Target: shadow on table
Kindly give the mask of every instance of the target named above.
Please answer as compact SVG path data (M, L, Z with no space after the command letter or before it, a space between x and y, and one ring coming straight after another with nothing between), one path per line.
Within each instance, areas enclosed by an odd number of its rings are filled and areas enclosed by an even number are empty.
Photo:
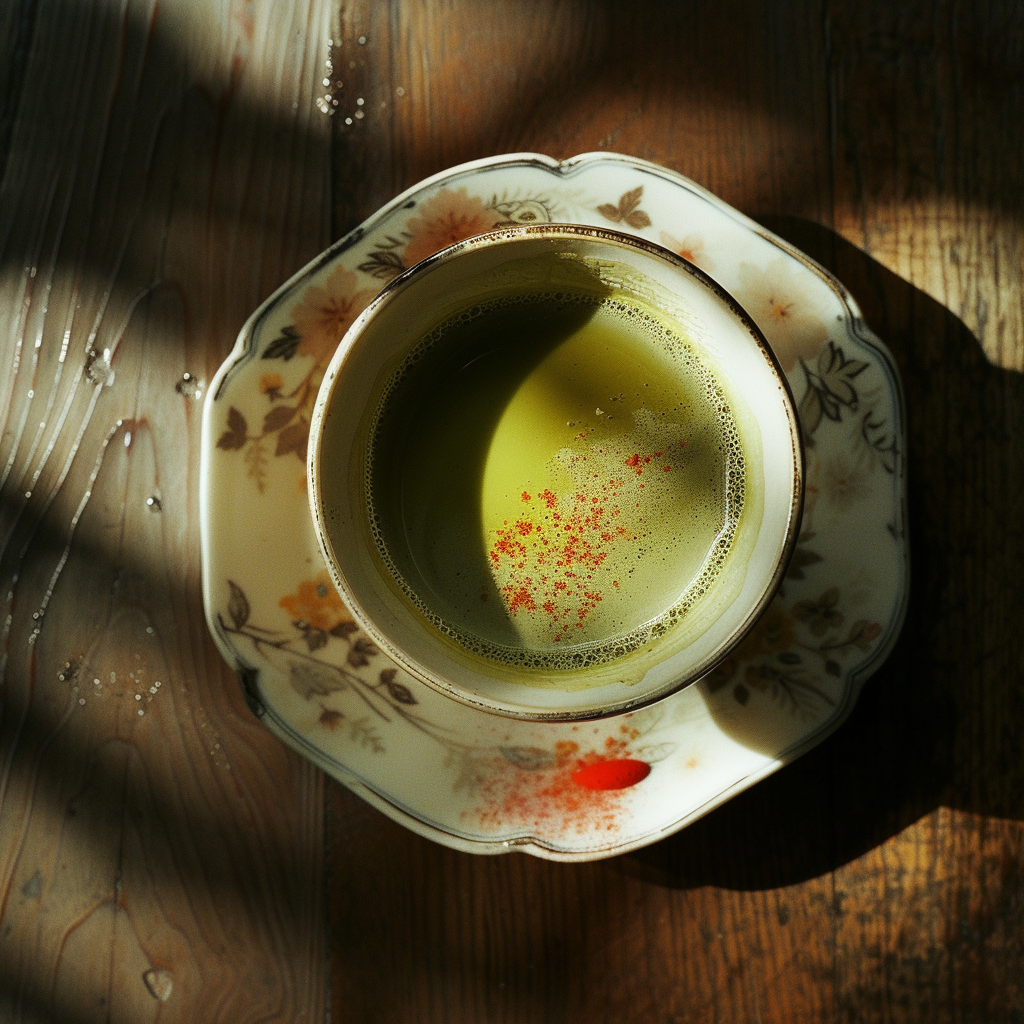
M1024 606L1024 577L1020 571L1024 542L1024 376L989 363L977 340L953 313L832 232L803 220L775 219L765 224L834 272L850 288L868 323L892 350L903 379L907 407L911 597L906 623L892 655L866 686L850 718L819 747L675 836L620 860L621 870L668 886L688 887L708 884L743 889L773 888L820 876L860 856L940 806L985 816L1024 820L1024 698L1020 683L1021 630L1018 610Z

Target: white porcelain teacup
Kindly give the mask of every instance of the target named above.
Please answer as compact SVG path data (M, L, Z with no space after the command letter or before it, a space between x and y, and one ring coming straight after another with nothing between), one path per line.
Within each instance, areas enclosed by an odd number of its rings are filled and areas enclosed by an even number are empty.
M312 422L308 466L311 511L322 551L342 598L376 643L415 676L458 701L516 718L569 719L602 716L652 702L700 678L730 654L764 610L780 581L795 543L803 497L803 460L796 415L786 381L761 333L733 300L696 267L662 248L616 232L570 224L511 228L463 241L423 261L387 286L346 332L323 380Z

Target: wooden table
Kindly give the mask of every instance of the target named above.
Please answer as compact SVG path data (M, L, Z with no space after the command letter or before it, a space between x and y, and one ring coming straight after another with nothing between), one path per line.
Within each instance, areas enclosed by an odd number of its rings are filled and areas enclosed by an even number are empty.
M334 7L326 0L9 0L0 6L0 481L0 1020L76 1024L95 1021L612 1022L1024 1022L1024 315L1024 16L1010 0L837 0L728 3L576 0L357 0ZM908 399L913 597L903 637L845 725L813 752L679 834L641 852L585 866L454 853L401 829L283 747L253 717L206 633L200 596L198 512L200 396L252 308L329 242L420 178L471 157L532 150L560 157L600 149L635 154L685 173L817 258L846 282L901 367Z

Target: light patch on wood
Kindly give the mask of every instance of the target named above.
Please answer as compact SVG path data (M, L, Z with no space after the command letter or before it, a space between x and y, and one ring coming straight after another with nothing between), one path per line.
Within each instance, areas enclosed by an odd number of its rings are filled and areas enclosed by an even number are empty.
M150 993L161 1002L165 1002L169 999L173 989L173 980L170 972L162 968L152 968L143 973L143 979Z

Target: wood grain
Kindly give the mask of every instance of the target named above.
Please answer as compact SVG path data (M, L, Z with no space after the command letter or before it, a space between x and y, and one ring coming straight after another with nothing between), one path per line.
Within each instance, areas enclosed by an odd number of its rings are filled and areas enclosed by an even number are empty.
M0 654L0 1019L22 1021L219 1021L320 1020L323 1014L322 783L320 774L272 740L247 711L237 685L208 640L199 593L198 464L201 393L252 307L328 241L329 133L312 103L313 75L329 13L315 4L286 19L268 5L54 2L15 4L5 18L25 26L8 57L9 79L20 78L0 194L0 285L4 322L1 561L6 620Z
M0 1020L471 1022L984 1023L1024 1021L1024 721L1020 611L1024 604L1024 305L1019 274L1024 243L1024 15L1010 0L783 0L779 4L581 0L368 0L96 2L21 0L0 7L0 366L0 574L5 603L0 658ZM403 830L284 750L251 716L206 636L199 593L197 385L210 380L248 312L310 257L416 180L463 160L524 149L562 157L600 148L639 155L685 173L811 254L845 281L903 371L908 413L913 597L902 640L845 725L819 748L673 838L610 862L568 866L518 856L479 858L440 848Z

